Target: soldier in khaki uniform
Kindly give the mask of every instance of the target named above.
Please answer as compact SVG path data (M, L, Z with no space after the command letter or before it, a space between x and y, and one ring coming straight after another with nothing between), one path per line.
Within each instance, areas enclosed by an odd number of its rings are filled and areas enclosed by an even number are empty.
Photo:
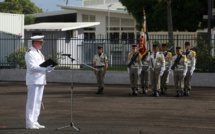
M130 94L130 95L137 96L138 84L138 74L140 74L141 63L141 59L140 61L137 50L137 46L138 45L134 44L132 46L132 53L131 51L128 55L128 71L130 78L131 87L132 91Z
M153 95L154 96L159 97L160 83L160 76L162 76L165 70L165 59L162 53L159 52L158 44L153 44L153 52L151 56L150 56L148 60L150 63L150 69L151 83L152 91L154 92Z
M183 96L184 88L184 79L186 75L187 71L187 60L186 55L182 55L181 47L176 47L176 54L177 55L173 56L173 59L174 63L171 68L174 72L174 80L175 86L176 96L178 97Z
M150 55L150 52L147 52L146 55L143 56L141 60L142 64L142 70L140 75L140 79L142 90L140 93L141 94L147 94L149 86L149 67L150 69L149 64L149 62L147 60Z
M103 94L104 86L104 79L108 66L108 62L107 55L103 53L102 46L98 46L97 49L98 53L94 56L93 60L93 64L94 68L95 68L99 71L95 71L94 69L94 72L96 76L97 80L98 90L96 93L97 94Z
M192 50L190 50L190 44L189 42L185 42L185 46L186 52L182 53L186 55L188 64L188 70L184 80L184 91L185 89L184 94L185 96L189 96L190 95L191 85L191 81L192 75L195 69L196 63L196 52Z
M167 86L169 82L169 70L172 65L172 53L167 51L167 44L162 44L162 49L161 53L164 55L165 61L165 68L166 68L164 72L163 76L161 76L161 94L165 94L166 96L167 92Z

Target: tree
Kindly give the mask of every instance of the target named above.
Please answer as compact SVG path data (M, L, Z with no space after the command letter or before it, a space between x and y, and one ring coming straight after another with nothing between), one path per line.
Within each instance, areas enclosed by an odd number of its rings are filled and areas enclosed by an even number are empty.
M26 14L41 13L42 11L42 9L38 8L34 3L29 0L5 0L5 1L0 3L0 12L11 13L22 14Z
M0 3L0 12L10 13L21 14L25 14L25 25L29 24L33 24L35 20L35 18L31 15L28 14L38 13L42 13L43 11L32 2L29 0L5 0L5 1Z
M11 13L20 14L24 11L23 10L22 4L21 6L19 0L5 0L5 2L1 2L0 5L0 12Z
M31 15L25 15L25 25L28 25L36 23L35 22L35 17L34 17Z
M147 16L147 22L148 30L151 31L166 31L168 30L167 19L167 12L168 8L167 7L168 5L167 0L120 0L121 3L127 8L128 12L132 14L136 20L138 25L137 26L139 30L140 30L142 26L141 24L143 19L142 18L142 9L144 8L146 12ZM173 27L174 25L173 30L186 31L196 31L198 28L200 22L203 24L202 27L206 27L206 26L203 20L203 15L208 13L207 12L207 1L201 0L172 0L171 3L172 11Z

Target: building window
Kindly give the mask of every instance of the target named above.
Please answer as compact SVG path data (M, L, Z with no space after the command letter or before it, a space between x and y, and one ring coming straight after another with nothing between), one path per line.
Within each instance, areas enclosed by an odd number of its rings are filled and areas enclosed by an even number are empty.
M95 37L95 27L92 27L88 28L84 28L84 38L87 39L95 39L96 35ZM96 19L95 15L91 15L83 14L82 17L82 21L85 22L95 22L96 20Z
M92 15L82 14L82 22L95 22L96 20L96 19L95 15Z
M88 32L84 33L84 39L89 40L95 39L95 33L86 33Z

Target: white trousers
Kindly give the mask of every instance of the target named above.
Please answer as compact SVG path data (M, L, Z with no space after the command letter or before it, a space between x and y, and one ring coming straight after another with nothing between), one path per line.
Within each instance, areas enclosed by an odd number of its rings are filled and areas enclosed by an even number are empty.
M28 85L27 87L28 91L27 95L26 112L26 126L30 126L33 125L38 122L38 118L40 114L41 105L43 94L44 89L44 85Z

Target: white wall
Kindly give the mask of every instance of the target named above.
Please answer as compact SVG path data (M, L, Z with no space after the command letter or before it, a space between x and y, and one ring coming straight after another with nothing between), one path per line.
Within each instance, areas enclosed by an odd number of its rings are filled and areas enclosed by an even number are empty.
M90 15L95 15L96 17L96 22L100 22L100 25L95 26L96 29L95 34L97 35L101 35L106 36L107 31L106 30L107 25L108 27L108 23L106 19L108 15L108 9L107 12L90 11L90 12L80 10L78 11L77 12L77 22L82 22L82 16L83 14ZM126 19L134 20L132 16L128 14L114 13L110 13L110 17ZM133 22L135 23L129 23L131 24L127 26L134 27L134 30L129 32L132 32L136 34L136 28L135 30L136 25L136 21ZM115 26L115 23L110 22L112 27ZM120 25L117 27L121 27L121 25ZM119 23L121 24L121 22Z
M83 29L78 29L78 36L76 37L71 37L71 39L67 39L66 36L67 32L51 31L41 31L41 32L41 34L45 36L44 41L45 39L45 42L41 51L47 57L49 54L50 56L53 54L55 55L56 53L61 54L71 54L74 59L77 59L78 57L78 53L81 53L79 52L78 51L78 45L82 45L81 44L83 40L82 39L84 38L83 33ZM71 64L70 59L66 57L61 57L59 61L58 60L59 64ZM25 40L25 44L27 47L28 40L29 39L30 41L30 36L31 38L33 32L31 31L26 31L25 33L27 38L26 38L27 40ZM76 61L72 62L75 64L78 64L78 62ZM36 32L40 33L40 32L36 31Z
M24 37L24 15L22 14L14 14L4 13L0 13L0 31L3 32L11 34L18 36L22 36L23 39Z

